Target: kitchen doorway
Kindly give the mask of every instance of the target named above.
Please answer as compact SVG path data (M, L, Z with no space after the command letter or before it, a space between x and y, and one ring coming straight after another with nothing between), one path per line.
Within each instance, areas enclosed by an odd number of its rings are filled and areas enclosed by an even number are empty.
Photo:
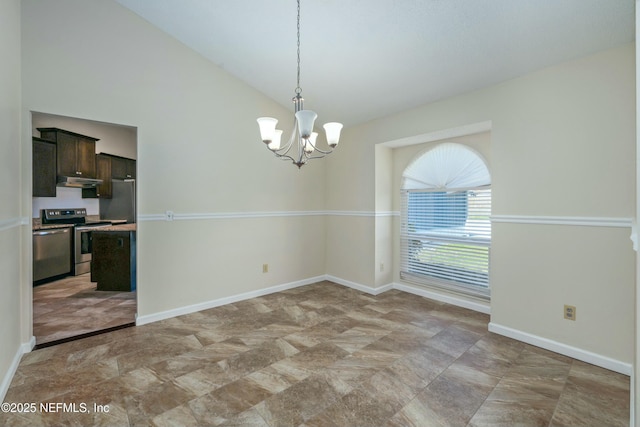
M33 263L33 333L37 349L134 325L137 311L136 265L137 137L137 128L133 127L32 111L33 161L32 216L34 240Z

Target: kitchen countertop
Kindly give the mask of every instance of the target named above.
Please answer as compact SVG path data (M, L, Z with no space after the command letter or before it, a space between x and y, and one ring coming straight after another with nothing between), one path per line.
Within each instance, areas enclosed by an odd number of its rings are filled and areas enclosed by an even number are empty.
M89 220L92 222L102 221L107 222L113 222L112 226L106 227L101 227L99 231L136 231L136 224L118 224L121 222L127 220L100 220L98 216L87 216L87 220ZM75 224L42 224L40 218L32 218L32 230L34 231L51 229L66 228L73 228Z
M74 224L44 224L46 225L41 224L40 219L33 218L32 227L33 231L43 230L50 229L69 228L73 228Z
M135 232L136 230L136 224L134 223L132 224L115 224L111 226L103 227L98 228L100 229L96 229L96 231L104 232L107 231L131 231Z

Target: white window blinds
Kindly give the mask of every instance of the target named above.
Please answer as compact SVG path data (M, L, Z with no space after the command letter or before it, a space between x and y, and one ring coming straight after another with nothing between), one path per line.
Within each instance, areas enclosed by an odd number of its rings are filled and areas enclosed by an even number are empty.
M480 189L455 192L438 192L402 191L403 213L401 235L401 277L406 280L466 288L472 293L484 296L489 294L489 256L491 237L490 215L491 209L491 189Z
M491 200L490 177L483 160L473 151L458 144L445 143L438 146L420 157L405 170L401 211L401 278L407 281L434 286L438 286L484 298L489 298L489 260L491 240ZM453 188L456 184L465 183L475 186L464 188ZM445 181L453 183L451 187L444 187ZM433 184L438 176L438 184Z

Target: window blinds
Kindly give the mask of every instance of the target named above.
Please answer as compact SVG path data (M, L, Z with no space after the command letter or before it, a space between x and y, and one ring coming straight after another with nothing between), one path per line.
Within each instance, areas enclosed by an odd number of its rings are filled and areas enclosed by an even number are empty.
M477 296L489 297L489 262L491 235L491 188L484 188L450 191L434 190L402 190L401 242L401 276L403 280L444 286Z

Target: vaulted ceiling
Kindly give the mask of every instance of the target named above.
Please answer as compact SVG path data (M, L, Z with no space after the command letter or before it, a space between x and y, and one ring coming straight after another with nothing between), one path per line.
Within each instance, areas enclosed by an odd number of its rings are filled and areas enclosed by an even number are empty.
M495 84L564 61L630 42L635 38L635 19L634 0L301 0L301 85L306 107L319 113L319 122L340 121L348 125L360 123L454 95ZM296 0L116 0L123 5L229 72L288 108L296 86Z

